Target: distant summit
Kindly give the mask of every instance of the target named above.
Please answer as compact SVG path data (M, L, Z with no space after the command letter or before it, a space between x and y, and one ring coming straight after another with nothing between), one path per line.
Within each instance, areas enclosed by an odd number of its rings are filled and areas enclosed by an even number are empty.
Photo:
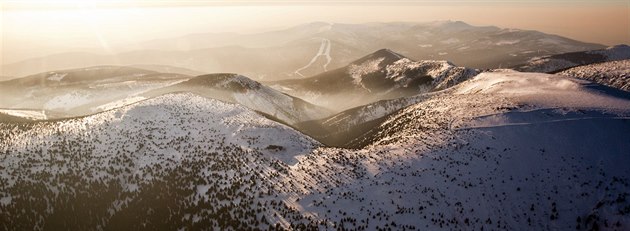
M354 61L350 64L359 65L370 60L381 59L383 60L379 63L385 65L394 63L394 62L404 58L406 58L406 57L393 51L389 49L381 49Z
M330 115L329 110L312 104L298 98L280 92L242 75L231 73L219 73L217 74L210 74L194 77L188 80L168 87L157 89L143 94L144 97L150 98L173 92L191 92L208 98L217 99L226 102L239 104L249 108L255 111L263 113L287 124L293 124L302 121L317 119Z
M346 66L304 79L289 80L270 83L273 87L312 102L317 102L332 108L348 108L380 100L408 96L430 91L443 89L465 80L477 74L477 70L456 66L449 61L439 60L432 60L414 61L389 49L380 49L352 62ZM343 103L332 99L344 95L348 100Z

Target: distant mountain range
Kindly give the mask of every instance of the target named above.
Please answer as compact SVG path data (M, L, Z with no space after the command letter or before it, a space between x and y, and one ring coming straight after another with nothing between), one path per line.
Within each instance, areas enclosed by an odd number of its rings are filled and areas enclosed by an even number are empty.
M621 60L630 59L630 46L626 45L617 45L602 49L556 54L533 58L525 63L514 66L513 69L526 72L535 72L554 73L562 71L569 68L585 65Z
M448 60L463 66L474 68L494 68L514 66L536 57L555 54L604 48L603 45L581 42L563 37L530 30L506 29L489 26L473 26L460 21L438 21L425 23L380 23L350 24L317 22L300 25L283 30L252 34L217 33L197 34L169 39L154 40L131 45L134 50L114 55L99 55L87 53L65 53L30 59L1 66L3 78L14 78L51 70L65 69L101 65L114 65L173 66L173 72L181 74L191 74L188 69L203 73L238 73L259 80L268 81L309 77L330 70L339 68L376 50L386 47L415 60Z
M0 102L0 108L6 119L17 120L21 117L35 119L51 119L85 115L107 110L172 92L192 92L206 97L240 104L287 124L303 126L302 122L318 120L349 109L363 107L378 101L396 99L394 104L407 105L415 101L409 101L407 97L445 89L467 80L478 74L481 70L455 66L452 62L441 60L427 60L415 61L389 49L380 49L339 68L327 71L312 77L259 83L242 75L232 74L215 74L192 76L201 72L167 66L143 65L151 70L125 66L99 66L46 72L12 80L0 82L3 98ZM606 61L630 58L630 49L623 44L605 49L561 54L536 58L517 66L516 70L555 72L565 70L562 74L589 80L623 90L629 85L624 61L601 63ZM169 73L169 71L189 73L189 75ZM320 131L323 125L316 125ZM391 112L391 107L383 111ZM333 129L343 128L336 125Z

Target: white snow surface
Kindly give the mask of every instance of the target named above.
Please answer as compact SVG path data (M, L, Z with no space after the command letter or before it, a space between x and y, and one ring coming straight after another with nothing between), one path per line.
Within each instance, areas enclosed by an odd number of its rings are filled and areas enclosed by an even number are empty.
M64 94L55 96L43 104L43 108L46 110L67 110L90 103L93 99L92 95L89 91L83 90L77 90L75 91L68 92Z
M244 87L246 90L231 93L237 103L253 110L263 112L273 116L289 124L294 124L298 122L323 118L329 115L329 111L324 111L317 108L296 104L295 99L269 87L256 82L244 76L238 75L217 84L224 87L227 86L231 83L237 83Z
M605 108L608 110L624 110L630 108L630 102L624 99L612 97L593 89L589 89L590 82L564 76L539 73L528 73L505 70L506 71L486 72L478 75L471 80L456 87L455 94L496 94L507 95L514 98L519 102L528 104L543 105L547 107L575 107L598 108Z
M135 103L141 101L145 99L145 97L139 96L133 96L126 98L116 101L104 104L99 106L92 109L94 111L103 111L110 110L116 108L121 107Z
M451 38L441 41L441 43L446 44L455 44L460 42L460 40L456 38Z
M397 87L407 87L414 79L414 77L423 77L421 76L414 76L409 73L419 70L426 70L426 74L432 78L433 78L432 85L433 88L439 90L445 89L456 84L464 81L476 75L478 72L474 70L463 67L458 67L448 61L442 60L428 60L414 61L404 58L386 66L387 76L388 79L392 79L397 83Z

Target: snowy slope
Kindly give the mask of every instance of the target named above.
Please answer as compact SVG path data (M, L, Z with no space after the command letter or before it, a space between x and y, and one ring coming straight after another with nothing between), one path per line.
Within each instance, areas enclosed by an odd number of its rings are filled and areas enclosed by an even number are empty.
M372 142L372 146L356 151L339 149L327 150L308 156L296 166L287 181L305 184L298 202L306 212L317 214L320 219L334 221L346 228L374 229L481 230L589 230L593 229L624 230L630 228L628 195L630 172L625 166L629 159L630 138L626 135L630 129L630 101L605 94L578 80L551 75L500 71L481 74L470 81L393 114L365 138ZM316 185L318 190L307 190Z
M298 98L287 95L250 79L244 76L235 74L210 74L195 77L184 82L163 88L147 92L141 95L148 98L153 96L172 92L183 91L193 92L209 98L217 99L233 103L237 103L256 111L264 113L277 119L289 124L293 124L303 121L317 119L330 115L329 110L306 102Z
M271 218L274 211L286 208L279 204L270 205L265 193L273 187L270 180L290 164L296 164L296 157L309 153L320 144L281 124L271 121L244 107L186 93L166 95L95 115L62 121L21 124L1 124L0 149L1 156L0 191L0 226L4 229L43 229L142 228L177 229L181 226L214 227L240 227L232 225L239 223L253 225L250 221L260 222L263 214ZM252 213L233 204L246 204L248 209L264 208L266 212ZM244 211L248 212L245 216L235 215ZM206 223L209 219L216 223Z
M536 72L553 73L561 71L568 68L584 65L619 60L630 59L630 46L626 45L617 45L605 49L566 53L546 56L532 58L527 62L523 64L515 66L515 70L530 72Z
M332 156L333 151L319 157L312 156L302 164L308 166L305 171L298 171L290 178L309 186L313 184L321 187L321 191L305 192L299 201L306 211L319 214L320 218L342 222L346 228L366 227L370 229L389 227L393 229L412 228L434 230L550 230L572 230L606 226L613 230L625 230L629 226L626 200L630 173L624 166L630 159L627 154L628 138L623 135L630 129L628 119L621 119L616 115L603 115L597 112L579 113L580 120L567 119L564 114L551 111L534 111L527 115L527 123L483 127L450 129L451 117L459 108L450 105L464 106L468 100L485 100L485 96L425 102L399 115L407 118L387 126L397 126L396 135L383 137L383 143L357 152L342 152ZM495 111L496 102L473 103L489 111ZM530 117L556 117L557 121L539 123ZM431 109L425 110L429 106L442 106L439 111ZM341 181L317 180L331 178L346 179ZM432 119L420 113L429 113L438 119ZM311 171L321 175L312 176Z
M244 107L187 94L167 95L91 116L66 121L24 124L0 124L0 183L0 224L15 229L100 229L222 229L243 230L249 228L321 229L396 230L626 230L630 227L630 203L627 199L630 188L629 150L630 146L630 100L622 95L612 94L589 82L556 75L500 70L481 74L454 87L417 98L411 105L391 113L360 138L369 146L358 149L318 147L318 143L294 130L266 119Z
M469 94L473 93L490 94L508 95L521 104L531 104L543 107L569 107L592 108L604 108L611 111L620 110L625 110L630 108L630 104L627 97L615 97L610 95L611 92L600 91L597 86L588 81L556 75L537 73L524 73L508 70L499 70L495 72L489 72L483 73L465 84L455 87L455 94Z
M419 95L388 100L382 100L369 104L349 109L325 118L317 120L305 121L294 125L295 128L308 135L329 146L351 148L361 148L369 143L355 141L355 139L363 135L384 121L387 116L399 110L422 101L430 98L439 93L425 93Z
M591 81L604 85L623 90L630 91L630 60L622 60L620 61L613 61L595 64L580 66L568 69L558 73L561 75L574 77Z

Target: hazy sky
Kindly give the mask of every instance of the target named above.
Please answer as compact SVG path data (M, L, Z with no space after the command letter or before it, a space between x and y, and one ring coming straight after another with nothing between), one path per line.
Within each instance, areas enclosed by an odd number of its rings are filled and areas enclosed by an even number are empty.
M423 1L417 0L395 1L290 1L286 0L264 1L143 1L139 0L115 1L1 1L0 6L2 63L9 63L30 57L65 51L73 51L83 48L97 48L88 51L97 52L118 52L123 45L151 39L174 37L194 33L219 32L232 32L249 33L284 28L306 22L317 21L348 23L407 21L461 20L473 25L492 25L508 28L532 29L564 36L583 41L600 43L610 45L630 42L630 0L565 1L561 0L501 1Z

